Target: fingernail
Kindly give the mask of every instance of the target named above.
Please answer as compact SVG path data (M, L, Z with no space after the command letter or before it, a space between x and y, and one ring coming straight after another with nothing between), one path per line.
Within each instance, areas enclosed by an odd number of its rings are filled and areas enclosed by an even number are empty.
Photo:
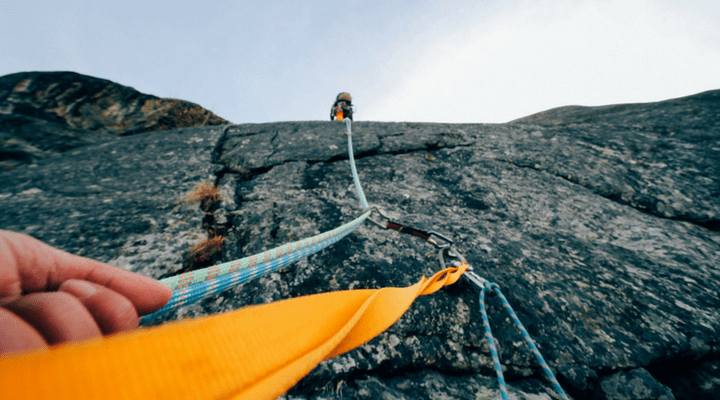
M81 280L69 280L62 284L61 290L68 292L78 298L83 299L91 296L98 292L98 290L96 286L88 282Z

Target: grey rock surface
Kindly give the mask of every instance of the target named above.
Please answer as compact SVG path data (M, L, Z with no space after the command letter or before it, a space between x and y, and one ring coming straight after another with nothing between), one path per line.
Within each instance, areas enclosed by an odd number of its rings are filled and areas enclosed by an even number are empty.
M572 398L635 398L618 388L629 382L647 398L718 398L720 388L714 375L720 358L720 235L718 227L720 204L720 132L715 118L686 127L676 120L671 134L652 121L614 124L606 112L607 123L530 124L428 124L357 122L353 124L356 161L367 198L393 219L421 229L433 229L452 237L479 274L497 283ZM236 259L336 227L360 213L347 160L344 124L335 122L285 122L153 132L81 147L33 166L0 172L0 228L29 233L58 247L155 277L171 274L187 266L187 251L211 229L227 236L222 253L207 263ZM360 348L322 363L286 395L285 399L423 399L487 399L499 396L474 288L463 280L431 296L421 297L393 327ZM290 266L168 315L166 319L194 317L297 296L334 290L410 285L440 269L434 248L418 239L366 224L332 247ZM496 297L488 298L488 311L511 395L519 399L557 399ZM224 199L207 211L181 202L183 196L204 179L218 186ZM681 117L699 102L709 109L695 115L715 116L720 109L720 103L689 98L655 104L655 111Z
M0 76L0 168L6 169L25 164L31 164L41 159L53 156L73 148L106 140L116 135L125 135L187 127L228 124L229 122L196 104L183 100L159 98L110 81L72 72L23 72Z
M626 400L635 399L640 400L647 399L674 400L675 398L670 389L660 384L646 369L639 368L625 372L619 372L603 379L600 384L608 400Z
M720 118L715 109L720 97L720 91L712 90L681 98L672 99L659 102L611 105L596 107L570 106L559 107L518 119L511 122L547 125L566 125L587 123L632 126L638 129L664 130L671 134L675 129L707 131L708 126L717 126L720 122Z
M182 261L182 253L206 234L202 229L203 212L195 206L183 203L181 198L200 181L214 179L212 156L223 128L216 127L200 130L187 129L114 139L97 145L75 149L38 165L1 172L0 179L1 228L26 233L66 251L123 266L128 258L132 259L133 270L154 277L159 277L165 269L174 267Z

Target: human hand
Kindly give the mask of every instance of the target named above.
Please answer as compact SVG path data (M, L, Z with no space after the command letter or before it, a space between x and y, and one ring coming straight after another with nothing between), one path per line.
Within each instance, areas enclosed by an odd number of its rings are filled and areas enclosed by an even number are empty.
M169 301L172 291L169 287L153 279L93 260L64 252L23 234L0 230L0 354L23 351L130 330L138 327L139 316L158 310Z

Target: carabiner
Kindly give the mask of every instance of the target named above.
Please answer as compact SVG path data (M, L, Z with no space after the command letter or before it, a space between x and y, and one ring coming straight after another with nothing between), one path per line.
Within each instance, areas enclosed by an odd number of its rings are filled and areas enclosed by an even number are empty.
M482 291L488 281L475 273L473 268L459 251L452 245L448 245L448 246L441 248L439 252L439 258L441 266L444 270L445 266L444 252L450 257L455 259L451 263L454 267L463 264L467 265L467 269L463 275L471 283L475 286L477 290Z
M380 222L375 219L371 217L368 217L368 220L376 225L382 229L388 229L387 222L388 220L389 222L389 218L382 213L377 206L372 206L371 209L374 212L378 213L381 217L385 219L387 221L384 223Z
M428 237L426 241L432 244L439 249L444 249L449 247L453 245L453 240L444 235L434 231L428 231L427 233ZM443 244L439 244L433 237L433 236L447 242Z

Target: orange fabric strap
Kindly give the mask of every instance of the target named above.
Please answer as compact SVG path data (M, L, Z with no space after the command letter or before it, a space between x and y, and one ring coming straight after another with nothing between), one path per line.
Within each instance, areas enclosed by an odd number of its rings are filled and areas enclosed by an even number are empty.
M46 350L10 356L0 356L0 399L273 399L283 394L322 361L346 352L368 341L392 325L407 309L418 296L432 293L444 286L456 282L467 268L465 264L459 267L446 269L409 287L341 291L301 297L192 320L186 320L98 339L63 345Z

